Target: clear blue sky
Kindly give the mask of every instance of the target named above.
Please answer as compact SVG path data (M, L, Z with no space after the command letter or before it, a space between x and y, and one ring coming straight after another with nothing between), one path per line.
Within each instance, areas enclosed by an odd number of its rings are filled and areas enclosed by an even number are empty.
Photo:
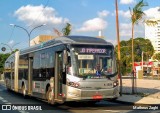
M43 24L47 25L42 27L34 30L31 35L31 39L41 34L55 35L52 28L56 28L60 30L63 28L66 22L70 22L72 25L72 31L71 35L82 35L97 36L99 30L102 30L104 36L107 41L111 41L112 43L116 44L116 36L115 13L115 0L0 0L0 38L0 42L7 44L12 47L20 49L28 46L28 37L25 31L21 29L16 27L10 26L10 24L15 24L21 26L25 28L29 31L36 26ZM131 25L129 7L133 7L140 0L118 0L119 12L120 36L121 40L126 40L130 39L131 35ZM160 8L160 0L145 0L148 4L148 6L144 8L147 17L151 18L155 16L155 15L160 17L160 12L156 9ZM136 26L135 35L137 37L144 37L144 24L140 24ZM0 47L4 46L1 43ZM15 46L13 45L18 44Z

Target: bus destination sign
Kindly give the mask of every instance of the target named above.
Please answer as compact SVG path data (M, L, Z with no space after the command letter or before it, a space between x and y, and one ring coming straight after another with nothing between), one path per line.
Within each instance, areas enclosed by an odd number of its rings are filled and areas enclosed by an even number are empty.
M102 54L107 53L107 50L106 49L98 48L80 48L80 53L98 53Z

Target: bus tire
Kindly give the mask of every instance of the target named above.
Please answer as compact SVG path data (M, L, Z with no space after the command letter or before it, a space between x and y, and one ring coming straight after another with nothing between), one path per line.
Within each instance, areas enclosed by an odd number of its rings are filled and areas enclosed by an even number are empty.
M116 98L109 99L109 101L114 102L118 99L118 97L114 97Z
M98 102L100 101L89 101L85 103L89 105L94 105Z
M54 99L52 93L51 87L49 86L47 91L46 94L46 98L48 103L50 104L54 104Z

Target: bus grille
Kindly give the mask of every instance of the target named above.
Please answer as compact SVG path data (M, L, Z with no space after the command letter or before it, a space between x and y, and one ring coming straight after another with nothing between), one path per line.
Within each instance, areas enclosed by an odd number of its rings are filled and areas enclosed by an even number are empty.
M113 90L100 90L88 91L90 90L84 91L82 89L81 93L81 97L91 97L95 95L109 96L112 96L113 94Z

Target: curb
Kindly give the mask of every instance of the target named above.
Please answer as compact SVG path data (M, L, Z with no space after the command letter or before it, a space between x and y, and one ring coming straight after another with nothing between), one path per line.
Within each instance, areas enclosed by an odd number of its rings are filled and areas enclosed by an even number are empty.
M160 105L159 100L160 102L160 99L156 99L155 101L155 98L153 98L154 100L153 101L155 102L152 102L152 98L148 97L149 98L145 97L141 97L137 99L132 96L134 95L130 95L129 99L130 97L134 99L130 99L126 100L128 99L123 97L123 98L120 97L116 100L114 102L123 104L132 105ZM148 101L149 99L150 101L151 102ZM128 101L129 100L131 101Z

